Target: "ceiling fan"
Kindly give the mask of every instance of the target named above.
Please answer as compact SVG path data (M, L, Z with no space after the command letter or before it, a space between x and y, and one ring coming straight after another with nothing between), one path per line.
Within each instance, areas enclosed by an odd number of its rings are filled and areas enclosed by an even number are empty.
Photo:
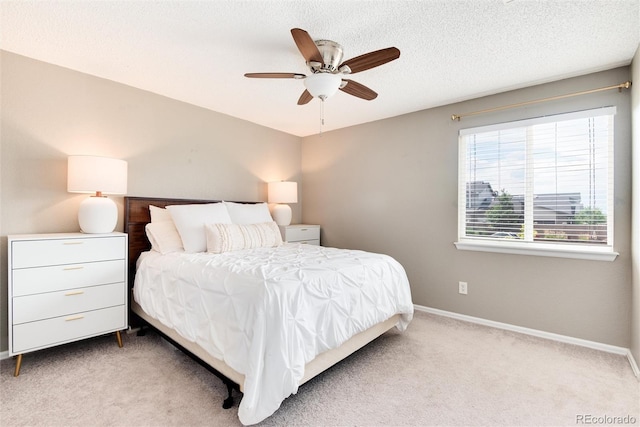
M314 41L306 31L295 27L291 32L295 42L311 72L309 76L297 73L281 73L277 72L263 73L246 73L244 77L255 78L283 78L304 79L305 90L298 100L298 105L306 104L315 97L324 101L339 90L359 98L367 100L374 100L378 94L369 88L353 80L343 78L343 76L360 72L379 66L399 58L401 52L397 48L391 47L367 53L342 62L343 54L342 46L334 41L326 40L318 40Z

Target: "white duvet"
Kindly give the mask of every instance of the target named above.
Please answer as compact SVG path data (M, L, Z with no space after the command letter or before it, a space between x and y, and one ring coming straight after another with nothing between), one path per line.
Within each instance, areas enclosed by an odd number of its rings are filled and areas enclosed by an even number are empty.
M397 329L404 330L412 318L413 308L408 280L403 267L390 256L360 251L299 244L286 244L273 248L261 248L213 255L204 253L191 254L177 253L163 255L153 251L140 260L135 279L134 298L147 314L174 329L186 339L196 342L212 355L245 376L244 393L238 412L240 421L246 425L258 423L274 413L285 398L297 391L306 364L322 352L337 347L354 335L398 313L402 314Z

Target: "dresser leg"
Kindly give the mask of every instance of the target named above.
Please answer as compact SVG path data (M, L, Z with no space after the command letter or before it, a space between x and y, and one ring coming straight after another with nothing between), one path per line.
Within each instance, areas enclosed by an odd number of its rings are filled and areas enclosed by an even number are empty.
M19 354L16 358L16 363L15 367L14 376L15 377L19 376L22 360L23 354Z
M121 349L123 347L122 340L121 336L120 331L116 331L116 337L118 344L118 345Z

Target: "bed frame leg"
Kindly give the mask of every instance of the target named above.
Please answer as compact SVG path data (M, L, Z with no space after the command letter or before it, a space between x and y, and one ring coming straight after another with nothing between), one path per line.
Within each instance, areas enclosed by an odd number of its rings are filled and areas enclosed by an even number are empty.
M228 409L232 407L234 403L234 400L232 394L234 388L234 384L232 382L226 381L225 380L226 387L227 385L228 397L224 400L223 405L222 404L223 409Z

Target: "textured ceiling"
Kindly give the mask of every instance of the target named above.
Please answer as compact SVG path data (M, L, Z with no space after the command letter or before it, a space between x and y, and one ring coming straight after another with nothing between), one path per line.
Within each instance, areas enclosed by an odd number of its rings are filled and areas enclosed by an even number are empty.
M350 77L379 93L374 101L365 101L340 92L325 102L323 132L548 81L575 76L629 64L640 42L640 0L580 0L548 1L530 0L316 1L302 0L245 1L227 0L187 1L1 1L1 49L119 82L299 136L320 132L320 101L315 99L303 107L296 104L304 88L302 80L244 78L244 72L284 72L309 73L289 31L296 27L307 30L313 39L330 39L343 45L345 59L393 45L401 50L400 59Z

